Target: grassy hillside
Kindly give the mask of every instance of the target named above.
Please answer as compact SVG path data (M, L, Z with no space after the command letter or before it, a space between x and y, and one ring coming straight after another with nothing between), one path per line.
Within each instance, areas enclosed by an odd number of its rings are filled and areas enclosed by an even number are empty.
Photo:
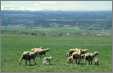
M2 63L1 71L7 71L12 72L10 71L18 72L16 71L25 72L32 72L41 71L45 72L55 71L60 72L58 71L65 72L65 71L72 72L87 72L85 71L97 72L95 71L102 72L108 71L111 72L112 70L112 40L111 42L112 38L111 36L90 36L92 35L82 36L78 35L74 36L55 36L57 37L51 36L41 36L27 35L13 34L9 34L3 33L5 34L0 35L2 43L1 42L2 50L2 55L1 59ZM65 54L69 48L77 48L75 47L80 48L88 48L91 52L96 50L100 52L100 56L99 56L101 64L99 66L93 65L82 65L70 64L66 63L66 59ZM41 60L43 59L37 58L37 65L31 66L25 66L24 64L18 65L17 62L22 52L26 50L30 50L30 49L35 47L39 47L42 46L40 47L50 48L50 51L46 54L49 56L53 56L53 58L52 65L42 65Z

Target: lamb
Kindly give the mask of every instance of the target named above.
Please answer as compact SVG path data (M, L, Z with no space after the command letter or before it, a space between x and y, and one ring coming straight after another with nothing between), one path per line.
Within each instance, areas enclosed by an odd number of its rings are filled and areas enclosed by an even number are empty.
M47 54L45 53L50 50L47 48L48 49L38 48L34 48L32 49L31 50L31 51L36 52L39 57L40 55L40 57Z
M76 61L76 62L78 65L83 58L84 56L84 54L88 52L88 49L75 48L71 49L68 50L70 51L66 53L66 55L69 59L67 60L71 60L71 57L69 56L73 56L73 60Z
M35 59L37 54L34 52L28 51L24 51L21 56L19 60L19 65L21 61L24 60L25 60L25 62L26 66L28 61L30 66L31 63L31 60L35 61L34 62L35 65L36 63Z
M88 52L88 49L80 49L82 55L83 54L84 54Z
M45 55L46 55L46 52L50 50L48 48L46 49L41 50L43 51L38 52L40 56Z
M73 52L72 55L73 59L76 63L77 64L81 63L80 62L81 55L80 51L76 52Z
M97 55L99 55L99 53L95 51L94 53L86 53L85 56L85 60L88 61L89 64L92 64L92 62Z
M40 51L44 50L42 49L44 48L32 48L31 51L35 52Z
M73 63L74 59L73 61L73 56L69 56L67 59L68 64L69 63Z
M69 56L71 56L73 52L76 52L80 50L77 48L72 48L74 49L69 49Z
M44 57L42 63L47 65L51 64L51 61L52 57L50 56L48 57Z
M88 52L88 49L84 49L76 48L72 48L74 49L69 49L69 56L71 56L73 52L79 52L80 50L81 54L84 54Z
M96 58L94 58L94 63L95 65L99 65L99 60L96 56Z

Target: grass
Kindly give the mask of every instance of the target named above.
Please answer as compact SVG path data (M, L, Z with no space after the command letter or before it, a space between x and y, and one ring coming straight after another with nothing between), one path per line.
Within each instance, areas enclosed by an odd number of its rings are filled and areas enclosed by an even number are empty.
M1 65L2 65L1 70L3 72L19 72L17 71L24 72L37 72L35 71L48 72L52 71L59 72L87 72L105 72L107 71L111 72L112 70L112 37L110 36L104 36L100 37L92 36L64 36L60 37L44 36L33 36L27 35L29 36L21 35L17 35L19 34L14 35L10 35L2 34L1 36L2 40L1 38L2 43L1 44L2 48ZM100 56L99 56L101 64L99 66L93 65L82 65L70 64L66 63L66 59L65 54L69 48L77 48L75 47L80 48L87 48L91 51L95 51L96 50L100 52ZM35 47L39 47L41 46L46 48L50 48L50 50L47 54L48 56L52 55L53 57L52 65L42 65L41 61L42 59L37 58L37 65L31 66L25 66L24 64L18 65L17 62L21 54L24 50L30 50L30 49Z

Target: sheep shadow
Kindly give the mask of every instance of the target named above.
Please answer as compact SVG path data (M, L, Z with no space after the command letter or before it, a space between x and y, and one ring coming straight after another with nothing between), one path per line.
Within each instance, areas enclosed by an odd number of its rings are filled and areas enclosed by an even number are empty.
M35 66L39 64L37 64L29 64L26 66Z
M88 65L85 63L80 63L77 65Z

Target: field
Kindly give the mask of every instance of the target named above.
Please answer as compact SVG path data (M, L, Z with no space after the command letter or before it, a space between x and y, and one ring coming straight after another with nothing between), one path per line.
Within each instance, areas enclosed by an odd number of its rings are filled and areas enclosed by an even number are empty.
M57 72L66 72L64 71L73 72L106 72L107 71L111 72L112 70L112 37L110 36L100 36L88 35L80 36L82 35L66 36L50 36L28 35L12 34L8 34L4 33L0 35L2 43L1 44L2 48L1 61L1 71L4 72L8 72L6 71L13 72L37 72L35 71L48 72L54 71ZM69 48L88 48L91 52L95 50L100 52L99 59L100 57L100 64L99 66L93 65L84 65L68 64L66 61L65 53L67 52ZM21 54L24 50L29 50L35 47L39 47L50 48L50 51L46 54L49 56L53 56L53 58L52 65L43 65L41 62L42 58L37 58L37 65L31 66L26 66L23 64L19 65L18 62L18 60Z

